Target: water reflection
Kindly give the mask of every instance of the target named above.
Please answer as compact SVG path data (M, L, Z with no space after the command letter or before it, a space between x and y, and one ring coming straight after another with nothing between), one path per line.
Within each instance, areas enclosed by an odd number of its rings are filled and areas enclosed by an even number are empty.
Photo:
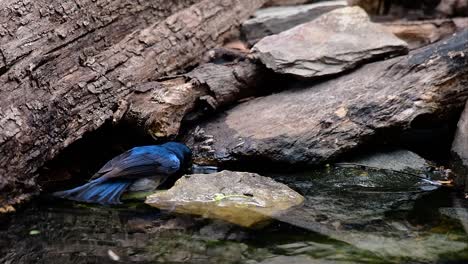
M427 192L423 181L400 174L390 174L384 171L341 170L327 167L324 171L279 177L283 181L307 197L304 206L281 216L267 227L257 230L246 229L223 222L160 212L139 202L131 202L119 207L93 206L43 197L16 214L3 221L0 231L0 263L182 263L397 263L466 263L468 259L468 239L458 218L466 212L466 201L460 200L453 204L456 194L444 189Z

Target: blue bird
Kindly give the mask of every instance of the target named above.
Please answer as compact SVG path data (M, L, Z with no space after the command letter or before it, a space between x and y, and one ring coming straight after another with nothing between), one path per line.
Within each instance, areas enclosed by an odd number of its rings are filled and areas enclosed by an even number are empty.
M104 204L120 204L120 197L125 190L136 181L143 178L150 178L155 180L161 184L170 176L175 174L183 169L186 165L190 164L192 154L189 148L183 144L174 142L170 142L160 145L144 146L131 149L115 157L109 161L93 176L91 181L81 186L68 190L56 192L52 195L59 197L72 200L84 202Z

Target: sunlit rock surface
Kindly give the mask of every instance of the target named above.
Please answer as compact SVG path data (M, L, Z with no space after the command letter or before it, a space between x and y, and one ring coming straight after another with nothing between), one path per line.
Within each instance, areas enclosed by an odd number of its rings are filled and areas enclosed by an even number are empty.
M406 43L387 31L380 25L371 22L364 10L358 7L344 7L327 13L312 21L295 27L281 33L263 38L252 49L266 66L279 73L290 74L301 77L317 77L339 73L354 68L366 61L380 57L391 56L407 53L408 49Z
M265 177L252 173L242 172L222 171L222 172L211 174L201 174L187 175L178 180L172 188L165 192L159 192L147 197L146 203L157 208L169 210L177 212L205 216L203 217L220 219L243 226L249 227L257 225L262 223L285 212L292 207L300 205L305 200L302 196L285 185L275 181L271 178Z

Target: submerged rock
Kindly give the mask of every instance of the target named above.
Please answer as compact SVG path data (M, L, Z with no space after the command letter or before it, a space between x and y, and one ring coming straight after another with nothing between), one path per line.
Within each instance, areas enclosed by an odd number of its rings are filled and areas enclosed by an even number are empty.
M422 227L427 222L437 222L438 215L423 212L429 208L436 208L440 202L440 195L431 196L431 191L438 188L427 188L431 183L411 174L386 170L366 168L347 168L328 166L323 169L315 170L279 179L304 194L305 200L303 206L293 209L275 219L322 234L334 239L345 242L356 247L389 259L393 258L416 259L424 263L433 261L440 258L441 254L455 254L466 249L468 245L465 232L457 226L457 231L450 234L441 226L430 228ZM453 222L457 220L446 220ZM442 228L441 232L436 230Z
M398 149L400 150L393 150L382 152L371 153L367 153L363 155L358 156L340 163L344 165L357 165L379 169L383 169L404 172L421 173L426 171L430 166L426 160L415 153L407 150Z
M260 224L272 218L271 217L280 215L295 206L302 204L304 198L299 194L285 185L275 181L271 178L265 177L252 173L242 172L222 171L222 172L211 174L199 174L187 175L178 180L172 188L166 191L156 193L148 197L145 203L161 209L170 210L180 213L199 215L209 218L213 218L220 219L243 226L250 227Z
M315 77L339 73L356 67L366 61L380 57L393 56L407 53L408 49L407 44L389 32L382 26L371 22L364 10L358 7L346 7L331 11L310 22L300 25L276 35L265 37L254 46L253 50L261 61L275 72L289 74L301 77Z
M242 32L247 42L253 45L261 39L267 36L279 33L286 30L303 23L308 22L318 17L323 14L335 9L346 6L346 1L337 0L339 1L331 1L295 6L270 7L257 10L252 18L246 21L242 25Z

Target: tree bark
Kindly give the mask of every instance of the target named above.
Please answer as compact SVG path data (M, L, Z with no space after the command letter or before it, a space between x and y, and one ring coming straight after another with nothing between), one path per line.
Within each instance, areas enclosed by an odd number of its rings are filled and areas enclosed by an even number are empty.
M37 169L87 132L94 130L113 117L118 120L120 112L119 102L124 102L137 84L149 81L197 63L205 51L219 44L231 35L240 23L265 2L265 0L242 1L238 0L222 0L140 1L136 3L124 0L34 1L23 0L19 1L3 1L0 5L0 168L0 207L19 202L38 190L35 179Z
M366 65L351 73L332 80L316 83L295 83L292 89L242 103L223 113L202 123L188 133L187 142L194 152L194 158L196 163L223 165L242 162L243 166L254 164L258 166L258 161L281 164L305 165L309 166L331 161L363 144L378 141L380 135L384 134L391 139L392 135L396 137L395 131L403 131L415 124L427 121L444 120L462 109L468 96L468 31L464 31L451 38L412 52L408 55Z
M125 119L131 122L135 122L154 138L172 138L178 135L183 119L193 119L207 112L213 112L234 103L239 100L265 92L260 90L263 78L266 74L264 67L256 64L247 59L239 62L220 64L207 63L200 66L189 73L157 82L149 82L138 87L139 91L130 96L129 107L125 114Z

